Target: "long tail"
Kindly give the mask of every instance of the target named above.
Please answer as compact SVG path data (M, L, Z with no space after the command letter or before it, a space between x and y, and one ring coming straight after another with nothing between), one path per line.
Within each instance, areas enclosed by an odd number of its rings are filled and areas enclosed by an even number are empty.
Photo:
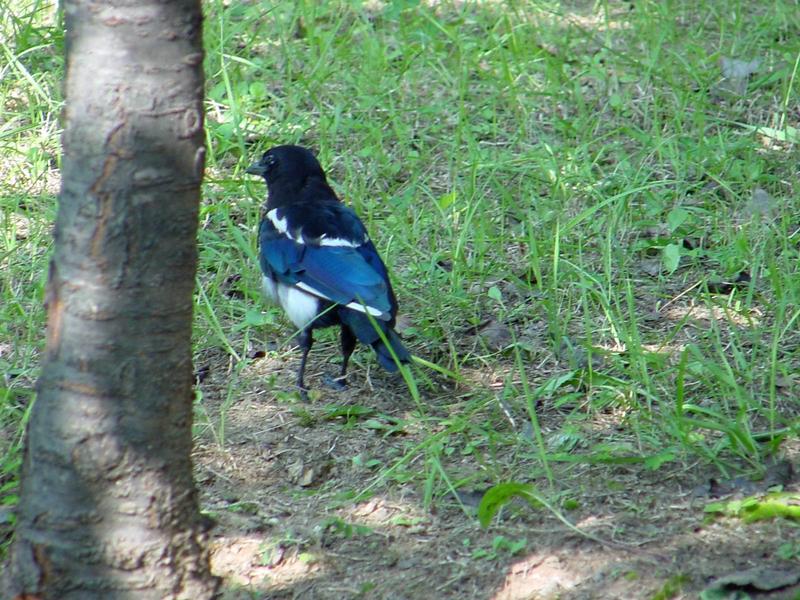
M412 356L402 343L397 333L382 321L372 321L363 314L348 310L340 313L343 322L353 333L361 343L371 346L375 352L379 364L389 372L396 372L398 367L392 354L392 350L400 363L409 363ZM389 346L385 344L376 330L375 325L379 327Z
M379 339L372 344L372 345L379 363L383 368L390 372L396 372L398 368L392 353L383 340ZM402 363L406 363L410 362L411 358L409 351L405 348L396 332L392 329L387 328L384 332L387 340L398 360Z

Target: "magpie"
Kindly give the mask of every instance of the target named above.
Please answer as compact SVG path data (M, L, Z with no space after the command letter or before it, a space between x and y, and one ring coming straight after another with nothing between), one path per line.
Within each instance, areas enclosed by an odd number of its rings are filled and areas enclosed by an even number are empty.
M259 229L259 257L264 291L268 298L282 307L289 319L299 330L298 342L302 352L296 384L303 398L308 399L304 375L308 355L313 343L313 330L339 325L342 357L341 370L333 385L345 388L348 362L358 341L372 347L381 366L389 372L397 372L398 364L410 362L410 355L394 329L398 305L386 267L369 237L365 227L354 211L342 203L328 183L321 165L309 150L300 146L283 145L271 148L256 162L246 169L246 173L263 177L267 184L268 198Z

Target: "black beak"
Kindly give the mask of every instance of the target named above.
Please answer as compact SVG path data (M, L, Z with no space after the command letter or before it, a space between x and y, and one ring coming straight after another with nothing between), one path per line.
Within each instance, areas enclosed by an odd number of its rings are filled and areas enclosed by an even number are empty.
M250 174L261 176L263 177L266 171L264 167L260 162L256 162L246 168L245 173Z

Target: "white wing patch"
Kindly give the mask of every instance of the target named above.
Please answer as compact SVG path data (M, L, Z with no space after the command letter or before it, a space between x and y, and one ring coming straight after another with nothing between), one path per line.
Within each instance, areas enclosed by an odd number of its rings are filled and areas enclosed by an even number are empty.
M290 320L298 329L302 329L317 317L319 309L319 299L331 300L315 288L299 281L295 286L289 286L275 281L269 277L263 275L262 280L263 289L269 300L281 306ZM352 302L343 306L362 313L367 313L379 319L386 319L387 315L372 307L366 306L358 302Z
M369 240L368 236L364 236L363 240L359 241L355 241L339 238L331 238L327 237L327 234L323 234L319 240L319 246L342 247L356 248L368 242Z
M383 320L388 320L388 315L379 310L369 306L367 306L358 302L351 302L347 304L346 303L345 307L360 312L374 316Z
M351 302L342 306L362 313L369 314L378 318L385 319L388 317L383 312L373 307L365 305L359 302ZM314 296L331 301L329 297L311 286L303 282L298 282L296 285L299 289L314 295Z
M317 316L319 305L319 298L333 302L328 296L315 288L303 282L299 282L294 286L289 286L275 281L267 276L263 276L262 283L264 291L271 301L278 303L284 310L291 321L299 328L305 327ZM278 218L278 208L268 211L266 216L278 232L300 244L307 243L298 229L293 236L289 229L288 221L285 216ZM368 235L360 242L339 238L331 238L324 234L316 242L321 246L357 248L369 240ZM389 315L376 308L355 301L344 305L347 308L385 320L389 319Z

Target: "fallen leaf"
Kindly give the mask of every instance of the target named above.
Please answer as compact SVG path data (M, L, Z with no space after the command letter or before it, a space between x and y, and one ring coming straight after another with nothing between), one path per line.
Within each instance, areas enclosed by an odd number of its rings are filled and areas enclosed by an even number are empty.
M244 292L240 290L236 284L241 280L241 274L233 274L226 277L221 286L222 291L226 297L231 298L241 299L245 297Z
M317 473L315 468L311 467L306 469L303 474L298 483L301 487L307 487L311 485L316 477Z
M5 225L9 230L14 232L14 235L17 240L24 240L29 237L31 226L31 220L27 217L13 212L7 214L4 221L0 221L0 224Z
M410 315L406 314L402 314L397 316L394 330L401 335L408 333L408 330L413 327L413 321Z
M269 551L265 551L262 555L262 561L265 567L273 568L278 566L283 562L286 555L286 546L279 544Z
M483 490L473 490L469 491L455 490L454 496L455 495L459 503L466 507L474 509L478 508L484 495L487 490Z
M304 471L304 463L302 459L298 459L287 467L287 473L289 477L289 480L295 483L299 482L303 475Z
M706 590L713 592L742 592L773 591L800 583L800 570L794 569L788 570L753 568L724 575L713 582ZM708 596L714 598L728 598L733 596Z
M748 79L753 73L757 72L761 64L761 59L756 58L750 61L721 57L720 63L722 74L725 79L724 83L720 88L721 91L725 91L732 92L740 96L746 95Z
M742 476L738 476L732 479L723 480L711 479L710 484L710 493L712 497L718 497L727 496L733 494L737 494L744 496L758 493L760 490L758 484Z
M753 191L750 199L743 208L743 212L746 217L751 217L756 216L769 218L774 215L777 207L777 202L768 192L757 186Z
M696 497L706 497L719 498L732 495L745 496L763 493L776 486L786 486L796 481L796 474L793 463L786 460L776 460L768 464L764 477L756 482L741 476L730 479L720 480L713 478L695 487L692 494Z
M767 465L767 469L762 484L766 489L776 486L786 486L795 482L798 474L795 469L793 463L787 460L776 460Z
M720 62L723 76L728 79L745 79L757 71L761 64L761 59L757 58L750 61L739 60L726 57L721 57Z
M489 318L478 330L478 336L488 349L494 351L498 351L507 347L512 343L513 339L510 328L493 318Z
M736 289L740 289L746 287L751 281L751 277L748 271L742 271L733 280L723 281L710 281L706 283L709 293L716 294L729 294Z
M567 361L572 369L584 369L590 366L589 358L590 354L588 350L577 342L572 341L568 336L563 336L560 344L556 351L556 357L562 361ZM593 348L591 355L591 365L592 369L597 370L602 369L606 363L606 358L602 353Z
M654 259L644 259L640 261L639 266L642 271L646 274L652 277L657 277L662 271L663 267L663 263L661 259Z

